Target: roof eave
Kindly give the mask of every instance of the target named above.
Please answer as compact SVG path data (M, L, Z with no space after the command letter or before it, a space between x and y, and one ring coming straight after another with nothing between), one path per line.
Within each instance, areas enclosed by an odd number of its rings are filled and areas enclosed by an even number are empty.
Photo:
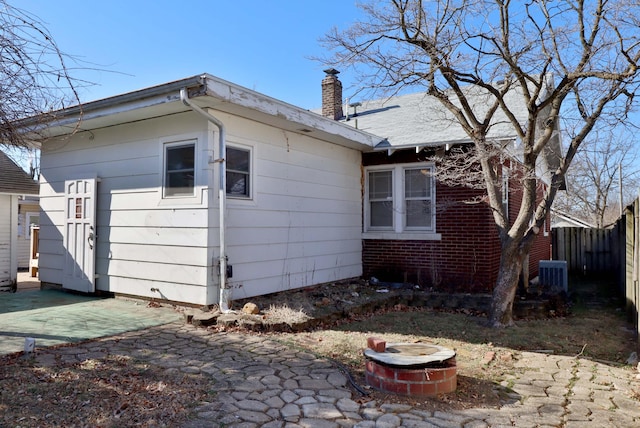
M104 125L105 120L111 119L112 124L125 123L125 117L132 116L134 112L155 107L169 109L174 113L187 111L190 109L180 102L180 89L188 88L190 97L202 107L229 112L254 120L273 125L288 122L287 129L305 135L311 135L333 143L363 151L370 151L380 141L379 137L273 98L208 74L204 74L185 79L100 100L54 112L34 118L30 118L20 123L23 128L37 136L45 130L49 137L68 135L76 130L92 130L92 121ZM78 127L78 119L82 121Z

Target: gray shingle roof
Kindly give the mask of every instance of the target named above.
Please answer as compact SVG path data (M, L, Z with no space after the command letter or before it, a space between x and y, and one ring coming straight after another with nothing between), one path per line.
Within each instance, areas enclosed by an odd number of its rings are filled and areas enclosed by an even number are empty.
M39 184L34 180L21 168L10 159L4 152L0 151L0 193L26 195L38 195L39 191Z
M424 92L420 92L372 100L362 101L356 109L357 115L353 116L354 108L348 107L349 120L340 119L351 126L386 139L375 147L379 150L389 150L430 146L443 146L447 144L472 143L462 127L440 101ZM521 159L522 154L515 129L502 110L498 109L495 113L487 136L490 140L512 143L502 146L504 150L516 159ZM556 133L543 152L538 165L538 176L548 181L549 173L557 169L561 152L560 133ZM527 124L528 112L522 93L522 88L515 86L504 96L504 101L519 122L523 125ZM470 86L463 88L469 102L480 120L494 98L481 88Z
M390 147L400 147L442 145L448 143L470 142L469 138L460 125L436 98L428 95L424 92L366 101L362 101L361 105L357 107L357 116L353 118L353 108L348 108L350 116L348 123L362 130L387 139ZM488 137L497 140L512 140L516 138L515 131L502 112L498 110L495 115ZM519 89L515 89L506 94L506 102L516 114L522 123L526 120L527 109L523 104ZM466 92L475 91L467 97L478 112L488 107L491 97L477 89L466 88Z

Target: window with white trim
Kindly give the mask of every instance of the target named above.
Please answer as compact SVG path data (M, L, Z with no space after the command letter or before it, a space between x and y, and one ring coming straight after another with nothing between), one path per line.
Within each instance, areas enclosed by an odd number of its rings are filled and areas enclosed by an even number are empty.
M251 198L251 151L247 149L243 149L236 147L232 147L226 146L226 192L229 197L242 198Z
M368 183L369 187L368 191L369 199L369 226L372 228L392 228L394 223L393 208L393 170L383 170L381 171L369 171L368 176L369 178Z
M502 165L502 201L503 207L508 219L509 215L509 196L510 174L510 168L505 165Z
M365 232L391 232L395 233L416 232L435 232L435 191L434 168L433 164L400 164L371 167L366 168L365 217L366 221Z
M39 227L39 212L26 212L26 217L25 215L26 221L25 227L26 225L25 239L29 239L31 238L32 230L33 227Z
M165 197L175 197L194 196L195 192L195 161L196 143L195 140L193 140L164 144L164 174L163 185Z

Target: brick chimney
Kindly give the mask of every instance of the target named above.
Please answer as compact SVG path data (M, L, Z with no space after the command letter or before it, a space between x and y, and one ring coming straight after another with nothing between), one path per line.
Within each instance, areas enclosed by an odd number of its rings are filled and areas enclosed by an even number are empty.
M322 115L334 120L338 120L343 117L342 100L342 84L337 77L338 71L332 68L324 70L326 75L322 82Z

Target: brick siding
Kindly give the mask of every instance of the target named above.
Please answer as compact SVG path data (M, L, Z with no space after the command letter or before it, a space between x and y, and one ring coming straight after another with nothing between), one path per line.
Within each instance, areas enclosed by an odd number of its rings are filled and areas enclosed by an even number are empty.
M418 240L397 240L363 239L363 274L365 278L375 277L382 281L407 282L448 292L491 292L498 275L501 253L497 230L490 210L485 203L470 204L464 203L481 194L481 191L459 187L453 188L436 183L436 232L441 235L441 239L436 241ZM530 255L530 279L538 275L538 260L550 258L551 235L545 237L541 230L532 248ZM518 212L521 196L518 192L510 192L510 215L513 219ZM363 165L379 164L371 156L367 159L363 158ZM399 162L406 162L410 160L404 154Z

